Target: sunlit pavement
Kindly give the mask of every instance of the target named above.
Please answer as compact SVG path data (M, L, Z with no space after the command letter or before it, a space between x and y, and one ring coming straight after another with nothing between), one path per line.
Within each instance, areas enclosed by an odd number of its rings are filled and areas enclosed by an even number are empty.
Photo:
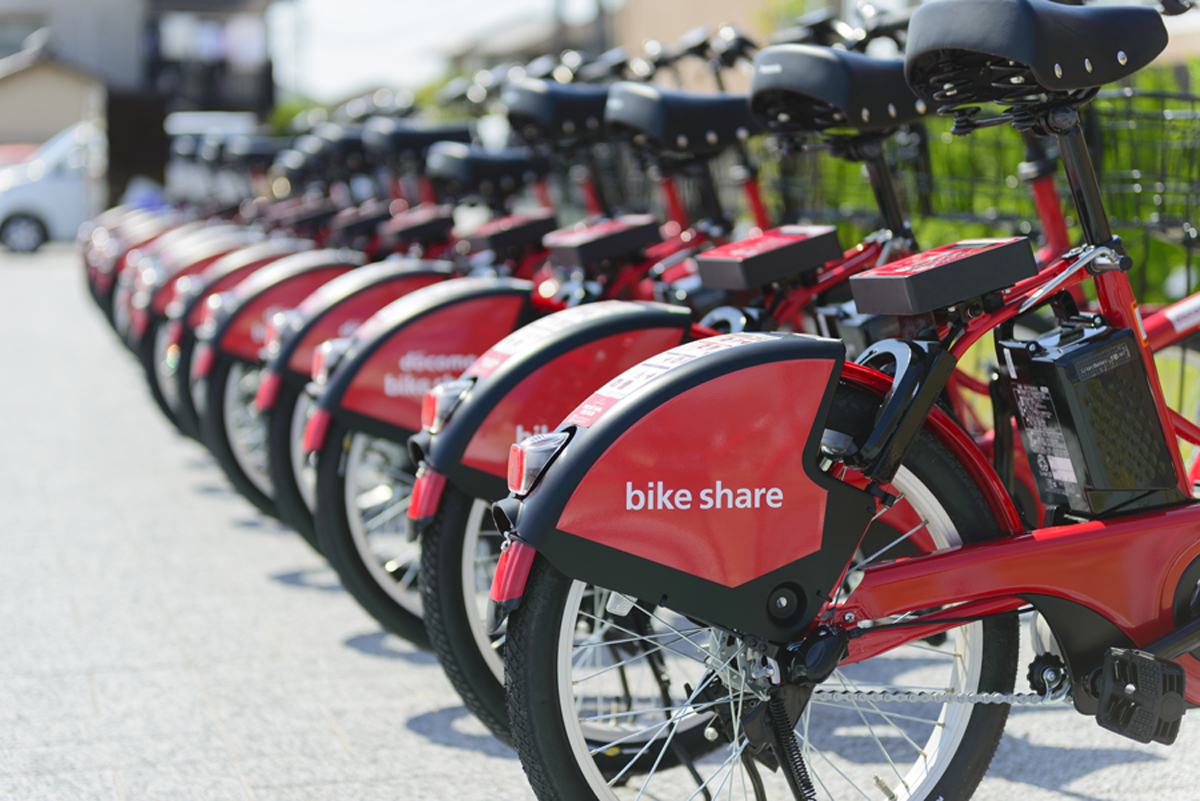
M467 715L432 657L379 630L298 536L263 517L232 491L202 446L180 437L152 404L138 363L119 344L86 293L77 255L64 244L30 257L0 256L0 544L0 796L21 799L356 799L513 799L530 797L516 757ZM1018 710L977 799L1075 799L1191 801L1200 786L1200 712L1186 716L1180 741L1173 748L1144 747L1111 735L1067 708Z

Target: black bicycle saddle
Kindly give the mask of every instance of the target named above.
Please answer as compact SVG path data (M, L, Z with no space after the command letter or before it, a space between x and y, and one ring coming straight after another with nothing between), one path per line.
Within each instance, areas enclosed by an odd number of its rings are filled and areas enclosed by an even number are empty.
M427 176L450 183L452 194L467 194L480 192L486 195L511 193L519 189L532 179L547 174L551 165L544 157L535 156L528 148L510 148L496 152L485 151L482 147L454 142L439 142L430 147L426 155Z
M1142 6L1071 6L1045 0L932 0L918 7L910 21L905 62L907 79L915 91L927 101L955 105L958 101L956 88L941 78L964 68L979 70L981 78L970 83L971 103L1012 96L1015 86L1030 85L1030 95L1048 91L1063 93L1094 88L1127 77L1151 62L1166 47L1168 36L1158 10ZM992 67L1027 67L1029 72L998 76Z
M605 106L608 94L608 87L576 84L561 84L550 81L528 78L506 84L501 94L512 128L528 141L555 140L567 138L596 137L603 133Z
M604 119L612 130L632 133L636 137L643 137L648 144L667 153L692 154L704 157L714 156L733 143L736 138L760 132L761 126L750 112L746 96L731 94L701 94L630 82L619 82L610 86Z
M863 131L881 131L916 120L929 110L926 103L916 96L905 81L904 60L899 58L878 58L848 51L809 45L782 44L765 48L756 56L750 94L750 109L773 131L820 131L832 128L853 128Z
M466 120L435 122L420 120L373 117L368 120L363 129L363 142L368 149L386 157L391 155L420 159L428 148L436 142L447 141L468 143L473 140L473 121Z

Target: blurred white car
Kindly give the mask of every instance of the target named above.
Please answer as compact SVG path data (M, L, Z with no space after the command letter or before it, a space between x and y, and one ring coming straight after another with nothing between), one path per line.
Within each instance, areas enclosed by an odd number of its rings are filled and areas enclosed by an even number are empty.
M22 162L0 168L0 242L13 251L30 252L37 250L47 239L72 239L81 224L99 212L104 166L104 136L94 125L84 122L70 127L50 139Z

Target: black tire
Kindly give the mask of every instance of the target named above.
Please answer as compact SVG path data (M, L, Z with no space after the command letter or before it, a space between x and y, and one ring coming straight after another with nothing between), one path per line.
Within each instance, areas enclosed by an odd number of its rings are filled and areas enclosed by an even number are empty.
M447 485L436 516L421 534L421 574L424 580L421 587L425 626L431 643L448 677L468 709L481 720L498 739L510 744L511 738L505 704L503 677L503 652L486 633L481 610L476 607L476 593L481 589L486 599L487 585L495 572L495 562L499 556L500 536L491 520L490 501L473 498L452 485ZM480 576L476 569L476 558L486 560L477 567L484 572ZM468 563L465 552L475 553ZM468 580L468 571L476 581Z
M48 233L44 224L33 215L18 214L10 217L0 227L0 240L6 247L14 252L27 253L36 252L48 239Z
M469 711L476 715L500 741L511 744L503 674L504 647L503 636L489 636L486 630L484 606L499 557L501 536L495 529L490 513L491 501L470 496L448 484L435 518L421 534L421 587L425 627L442 667ZM682 740L685 752L695 756L711 748L697 729ZM668 765L678 764L678 753L671 753L663 761ZM611 760L613 773L620 769L619 760Z
M166 395L173 394L173 388L164 388L163 384L164 380L178 380L178 376L166 377L168 369L164 362L168 357L164 350L167 325L166 320L152 314L138 348L138 356L143 368L152 397L164 415L181 433L185 433L181 427L174 407Z
M510 615L506 647L507 705L514 743L538 799L611 799L617 797L607 783L613 769L594 763L574 706L566 710L559 685L560 665L568 671L588 654L570 650L580 636L573 605L585 601L587 588L559 572L541 556L536 559L521 605ZM879 768L893 757L887 747L906 752L903 765L914 759L914 769L905 776L912 799L969 799L989 766L1007 720L1007 704L906 704L900 712L916 716L935 706L932 716L913 722L890 718L873 703L839 711L835 694L818 704L810 703L798 727L816 748L831 744L846 773L827 769L821 757L808 759L808 768L824 791L841 799L840 782L859 781L863 798L890 794L873 781L881 772L892 786L902 779L899 767ZM998 536L999 532L982 496L961 465L929 432L921 433L896 481L933 532L951 544ZM1008 615L966 625L950 633L951 643L937 657L954 678L960 668L967 677L958 688L965 692L1013 692L1018 646L1016 615ZM910 678L910 672L927 669L890 653L843 670L851 674L849 688L887 686L889 682L941 687L953 685ZM716 760L697 765L704 771L730 769L723 786L731 796L746 797L763 780L776 785L765 797L793 798L777 774L743 768L744 762L732 759L722 763L721 751ZM661 799L695 797L697 784L684 775L682 782L659 770L652 776L631 778L628 789ZM839 394L839 419L829 427L848 432L840 423L860 425L877 401L849 389ZM871 722L918 731L916 742L906 734L885 746L884 739L854 733L860 727L875 732ZM598 673L573 678L569 691L585 705L593 698L584 683ZM926 642L918 642L919 656L934 663L926 652L939 650ZM921 763L917 754L929 754L930 764ZM741 781L731 775L735 767L743 771ZM834 678L824 688L843 688ZM874 673L884 680L856 678ZM727 632L713 639L728 644ZM728 685L713 682L720 692ZM884 758L866 748L882 750Z
M297 475L298 460L307 460L296 446L302 441L303 427L308 418L302 405L313 403L303 387L284 380L274 406L268 414L268 457L275 504L280 520L297 531L312 548L321 553L312 510L315 506L315 488L310 490L313 494L307 499L301 484L302 478Z
M202 440L212 453L237 491L264 513L273 517L278 517L271 493L269 475L266 471L266 427L253 402L259 366L225 353L218 353L207 378L205 413L200 418Z
M319 549L339 575L342 585L384 628L423 648L429 647L420 604L420 543L405 543L405 516L389 505L393 499L407 507L401 495L406 484L410 494L415 470L404 444L356 432L335 421L331 426L318 456L316 529ZM394 491L381 504L371 505L367 498L375 489L359 490L361 481L371 482L371 472L397 477L394 484L378 483ZM357 515L353 524L349 515Z
M114 276L107 288L102 290L97 284L94 289L94 296L103 314L106 321L115 332L114 307L115 285L117 284Z
M179 345L179 390L176 398L177 404L174 408L177 425L185 435L203 443L200 427L200 416L193 392L202 395L207 386L206 382L199 386L193 386L191 379L191 370L198 343L194 333L185 326L181 335Z

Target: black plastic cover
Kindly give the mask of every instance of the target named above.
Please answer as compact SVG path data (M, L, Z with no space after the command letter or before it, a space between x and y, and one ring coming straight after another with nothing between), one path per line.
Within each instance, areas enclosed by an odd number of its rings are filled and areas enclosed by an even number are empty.
M854 360L870 346L882 340L896 338L900 333L898 318L894 315L860 314L852 300L839 304L820 307L815 310L819 331L822 336L841 339L845 345L848 360Z
M488 250L501 252L510 248L539 244L546 235L554 231L558 225L553 212L548 210L518 214L512 214L487 222L466 238L473 252Z
M581 267L624 256L634 256L647 247L662 241L658 222L652 214L625 215L583 227L570 227L551 232L544 237L543 245L550 250L557 263L565 267Z
M1013 238L964 240L865 271L850 278L850 284L859 313L917 315L943 308L998 290L1010 287L1022 280L1037 275L1038 269L1028 238Z
M449 205L423 206L413 208L382 223L378 230L379 234L390 242L425 240L440 240L449 237L454 225L453 206Z
M792 225L772 229L752 239L735 242L696 255L702 286L721 289L741 290L759 287L783 279L819 270L824 265L844 256L834 226L806 226Z

